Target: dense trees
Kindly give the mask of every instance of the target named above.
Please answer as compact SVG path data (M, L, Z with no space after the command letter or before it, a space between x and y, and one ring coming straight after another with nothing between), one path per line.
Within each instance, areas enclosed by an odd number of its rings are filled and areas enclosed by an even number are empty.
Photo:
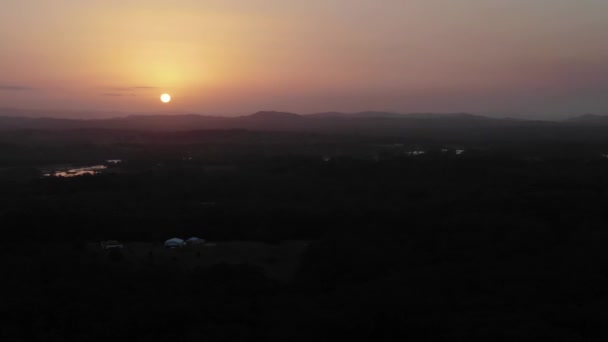
M293 152L239 157L231 144L222 146L230 157L220 158L219 147L211 154L202 146L188 148L194 159L171 158L168 149L136 155L114 173L65 179L40 178L38 174L0 176L1 268L3 283L0 335L3 339L54 340L106 340L116 336L132 340L285 341L331 341L338 339L392 341L399 339L449 341L603 340L608 334L605 325L608 305L607 232L608 160L537 152L534 159L519 149L479 150L460 156L433 151L417 158L394 152L394 146L378 158L372 153L344 154L327 159L301 146ZM179 270L170 264L146 263L135 265L118 253L106 255L83 248L86 242L113 239L128 241L162 241L168 237L194 235L213 240L250 240L270 242L293 239L312 240L293 282L280 283L252 265L221 264L198 270Z

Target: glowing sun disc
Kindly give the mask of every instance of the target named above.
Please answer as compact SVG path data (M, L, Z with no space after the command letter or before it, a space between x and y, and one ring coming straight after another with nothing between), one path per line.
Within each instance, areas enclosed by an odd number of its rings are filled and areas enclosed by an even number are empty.
M163 103L169 103L171 100L171 96L168 94L162 94L160 98Z

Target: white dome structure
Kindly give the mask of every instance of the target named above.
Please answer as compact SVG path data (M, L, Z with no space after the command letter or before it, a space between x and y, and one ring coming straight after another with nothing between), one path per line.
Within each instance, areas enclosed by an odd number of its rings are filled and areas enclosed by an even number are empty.
M184 240L177 238L173 238L166 241L165 240L164 247L169 248L179 248L183 246L184 246L185 242Z

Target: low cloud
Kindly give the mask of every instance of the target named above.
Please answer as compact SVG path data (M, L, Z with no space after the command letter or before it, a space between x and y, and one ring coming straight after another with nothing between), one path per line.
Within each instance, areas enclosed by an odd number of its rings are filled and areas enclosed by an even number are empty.
M17 85L12 85L0 84L0 91L26 91L33 90L33 88L32 87Z
M131 94L117 93L102 93L104 94L100 94L100 96L113 97L133 96L137 96L135 94Z
M142 90L147 90L158 89L157 87L147 86L136 86L134 87L113 87L107 88L107 90L119 92L124 92Z

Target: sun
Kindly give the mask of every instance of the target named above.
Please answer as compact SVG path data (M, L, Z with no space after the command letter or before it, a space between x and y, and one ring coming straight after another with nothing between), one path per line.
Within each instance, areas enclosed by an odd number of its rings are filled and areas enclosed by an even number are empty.
M163 103L169 103L171 100L171 95L167 94L162 94L160 98Z

